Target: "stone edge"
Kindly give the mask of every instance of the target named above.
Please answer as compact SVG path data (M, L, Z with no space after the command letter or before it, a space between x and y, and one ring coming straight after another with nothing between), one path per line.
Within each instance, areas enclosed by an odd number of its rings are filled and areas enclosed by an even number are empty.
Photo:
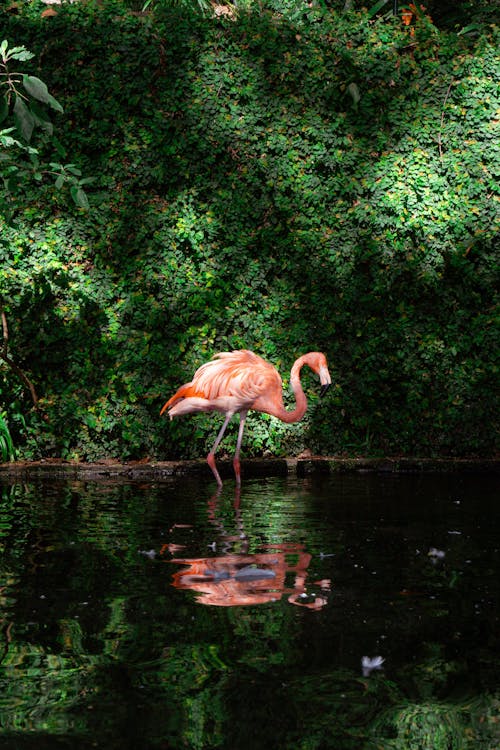
M251 459L242 462L242 475L247 477L294 476L299 477L322 476L349 473L499 473L500 461L496 459L443 459L421 458L345 458L311 457L307 458ZM212 477L204 460L189 461L141 462L122 463L110 461L82 463L48 460L31 462L17 462L0 464L0 481L55 479L91 480L108 479L151 480L169 480L181 477ZM230 461L217 461L221 476L228 478L232 477L232 466Z

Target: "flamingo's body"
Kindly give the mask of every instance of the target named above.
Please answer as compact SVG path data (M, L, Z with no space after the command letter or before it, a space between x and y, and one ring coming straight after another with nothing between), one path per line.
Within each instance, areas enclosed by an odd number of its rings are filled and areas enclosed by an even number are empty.
M308 365L320 378L322 396L332 383L325 355L319 352L310 352L297 359L292 368L290 382L296 398L296 408L290 412L286 410L283 401L282 380L276 368L249 350L218 353L213 359L200 367L195 373L191 382L184 385L165 403L160 414L168 410L170 418L196 412L220 411L226 415L224 423L206 459L220 487L222 482L215 464L215 452L233 415L240 413L240 424L236 449L233 461L237 485L241 483L239 455L246 416L250 409L267 413L289 423L296 422L304 416L307 406L307 401L300 382L300 371L303 365Z

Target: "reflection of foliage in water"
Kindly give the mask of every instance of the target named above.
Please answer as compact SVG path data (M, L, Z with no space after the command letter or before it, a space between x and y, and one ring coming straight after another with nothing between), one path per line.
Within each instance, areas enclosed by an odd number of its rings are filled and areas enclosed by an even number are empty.
M95 685L95 670L99 662L97 657L92 658L87 655L83 658L47 653L45 649L32 644L15 642L10 645L2 666L0 681L0 690L2 697L0 708L0 722L3 734L7 735L13 732L38 732L42 727L46 733L56 735L71 733L78 735L86 732L87 728L84 715L72 712L74 708L82 705L82 692L87 684L87 694L95 694L97 689Z
M369 589L359 589L368 576L355 572L363 565L384 572L375 549L387 558L391 550L373 533L374 544L358 540L357 526L337 523L328 540L312 535L313 547L335 549L332 607L321 613L304 612L285 604L222 610L196 606L185 593L169 589L170 565L138 555L138 549L160 548L174 519L187 521L192 513L164 487L154 490L76 483L70 486L4 488L0 510L0 741L33 735L71 740L76 748L96 737L111 750L125 746L203 750L210 748L322 750L333 746L337 750L494 750L499 744L500 693L494 692L499 664L494 638L495 609L474 613L472 593L480 587L485 600L493 582L491 559L480 578L477 570L460 573L458 556L438 567L419 556L405 559L404 577L417 594L401 596L395 591L389 558L383 582L369 581ZM336 646L339 638L370 641L372 623L382 627L383 617L391 619L385 669L363 678L358 664L327 660L327 645ZM280 500L282 534L287 539L308 529L296 496L289 516ZM244 505L245 530L251 540L257 538L254 517L264 515L264 502ZM351 602L360 603L357 622L347 609ZM212 540L212 528L199 533L203 544ZM278 522L265 527L277 536ZM469 548L468 557L479 556L479 549ZM453 625L452 638L444 637ZM185 528L186 539L194 534Z
M223 743L225 714L224 703L228 669L218 656L219 648L216 644L185 644L165 648L158 659L147 664L141 663L134 665L130 676L135 689L146 693L148 704L147 735L159 743L168 737L172 747L182 746L192 748L219 747Z
M500 693L489 696L484 696L478 700L458 704L429 702L394 707L381 715L373 724L373 735L389 750L423 750L427 748L434 750L495 750L500 739L500 729L498 725L498 718L500 706Z
M433 750L460 750L463 746L464 728L460 710L454 706L431 703L424 703L416 705L412 704L391 710L390 714L378 720L376 725L380 732L379 736L383 739L386 747L401 750L420 750L424 748L433 748Z

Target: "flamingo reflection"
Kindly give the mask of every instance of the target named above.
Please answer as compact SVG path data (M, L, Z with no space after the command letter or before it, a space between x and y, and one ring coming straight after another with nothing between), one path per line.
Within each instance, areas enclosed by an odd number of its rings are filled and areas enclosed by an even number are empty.
M239 511L239 492L235 500L235 518L238 533L231 535L226 533L217 515L218 494L209 503L209 518L219 531L219 546L225 553L219 556L192 558L175 557L171 562L185 567L173 574L173 587L180 589L194 591L200 604L225 607L254 605L275 602L286 596L289 603L313 610L321 610L327 604L327 593L330 589L330 581L325 579L314 583L311 591L306 584L308 569L312 557L305 549L303 544L293 543L266 545L260 553L248 554L248 540L244 532ZM172 551L171 545L165 545L161 552ZM239 547L239 552L229 551L233 546Z

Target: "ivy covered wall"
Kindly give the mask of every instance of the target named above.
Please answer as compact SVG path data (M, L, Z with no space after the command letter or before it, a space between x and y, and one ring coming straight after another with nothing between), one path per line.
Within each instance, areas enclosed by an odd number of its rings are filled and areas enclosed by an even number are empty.
M59 6L56 15L41 18L38 11L5 16L3 36L36 54L27 67L44 81L65 110L54 118L59 143L85 176L96 178L87 188L90 210L77 207L47 179L29 180L14 195L4 192L0 220L0 297L9 327L8 347L12 358L35 386L39 399L36 409L25 383L0 361L0 403L20 456L79 458L168 458L204 455L220 426L220 418L209 415L169 422L158 417L162 404L195 368L218 351L249 347L277 365L288 387L288 372L297 355L316 348L327 353L335 386L320 403L313 377L304 378L311 405L304 422L289 427L260 414L249 417L243 454L295 454L306 448L326 454L490 455L494 451L498 337L495 303L498 284L498 36L487 22L439 29L425 11L415 8L408 27L397 16L315 7L257 8L218 18L158 7L154 14L132 14L122 3L106 2ZM47 164L55 144L45 145Z

